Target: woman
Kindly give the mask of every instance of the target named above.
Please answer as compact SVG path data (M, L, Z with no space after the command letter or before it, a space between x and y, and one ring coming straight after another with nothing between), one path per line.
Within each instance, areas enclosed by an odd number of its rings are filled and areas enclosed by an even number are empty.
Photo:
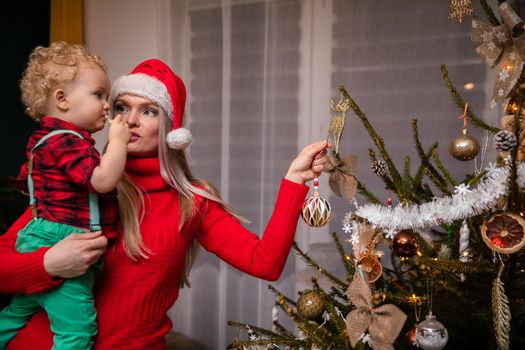
M195 250L197 243L235 267L251 275L268 280L275 280L279 278L291 247L301 206L309 188L303 184L319 175L326 161L325 152L328 145L324 140L306 147L292 163L282 183L273 214L262 238L246 230L209 184L192 176L184 150L191 140L191 134L181 127L183 118L186 95L184 84L163 62L153 59L142 62L129 75L119 78L113 85L109 101L113 106L113 112L120 114L129 126L132 134L128 149L126 174L119 185L119 200L122 234L116 243L109 246L105 254L105 269L97 281L94 293L98 316L99 330L94 349L165 349L165 336L171 328L171 323L166 314L177 298L180 286L188 285L188 274L195 257ZM0 291L6 293L36 293L52 288L64 278L74 277L84 272L106 249L107 240L95 233L72 235L52 247L25 254L23 259L12 249L16 233L31 217L26 212L0 240L0 278L3 282ZM51 335L45 314L39 312L9 345L7 349L50 349Z

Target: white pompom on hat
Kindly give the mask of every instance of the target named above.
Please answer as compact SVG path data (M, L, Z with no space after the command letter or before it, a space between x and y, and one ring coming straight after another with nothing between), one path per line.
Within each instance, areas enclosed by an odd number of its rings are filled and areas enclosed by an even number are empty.
M191 143L192 137L190 131L182 127L183 118L186 98L186 89L182 80L164 63L157 59L149 59L137 65L129 75L122 76L115 81L112 86L108 102L112 105L117 96L125 94L129 94L146 98L156 103L166 114L173 121L173 129L167 134L166 141L170 148L178 150L183 150Z

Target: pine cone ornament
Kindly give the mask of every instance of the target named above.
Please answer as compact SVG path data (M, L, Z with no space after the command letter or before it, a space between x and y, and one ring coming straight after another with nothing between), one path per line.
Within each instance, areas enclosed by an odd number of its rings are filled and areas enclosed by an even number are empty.
M517 134L518 140L518 156L517 154L518 161L522 161L525 157L525 121L522 114L520 121L520 130L519 137ZM514 129L514 114L510 115L502 116L501 124L502 128L512 132ZM504 157L506 155L501 155Z
M386 175L388 168L386 162L382 160L376 160L371 163L371 171L376 175L382 177Z
M515 134L514 133L507 130L502 130L498 132L497 132L494 137L494 146L498 151L505 152L509 151L515 148L517 144L517 138Z

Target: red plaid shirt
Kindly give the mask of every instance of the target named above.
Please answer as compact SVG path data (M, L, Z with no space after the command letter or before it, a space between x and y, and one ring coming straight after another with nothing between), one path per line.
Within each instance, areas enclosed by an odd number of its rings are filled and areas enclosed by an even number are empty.
M68 122L52 117L46 116L41 119L41 128L32 133L26 151L28 160L32 148L43 136L56 129L68 129L80 133L85 139L66 133L53 136L47 140L33 152L34 161L32 175L34 183L34 194L36 199L38 216L51 221L89 229L90 220L88 195L90 191L94 192L90 179L95 167L100 163L100 155L94 146L95 141L88 132ZM118 202L116 196L116 190L103 194L98 194L102 229L105 235L109 237L116 237L116 227L118 216ZM15 183L22 191L27 192L27 176L27 161L22 167Z

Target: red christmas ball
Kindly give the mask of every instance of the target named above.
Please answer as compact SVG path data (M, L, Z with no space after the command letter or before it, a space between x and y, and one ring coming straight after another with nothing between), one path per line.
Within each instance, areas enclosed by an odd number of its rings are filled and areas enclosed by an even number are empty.
M410 328L410 330L406 333L405 338L405 342L409 350L416 350L421 349L418 342L416 338L416 332L417 324L414 325L414 326Z
M405 258L411 258L417 253L419 245L418 241L413 231L409 229L405 230L402 230L397 233L396 234L393 239L392 247L395 254L400 257Z

